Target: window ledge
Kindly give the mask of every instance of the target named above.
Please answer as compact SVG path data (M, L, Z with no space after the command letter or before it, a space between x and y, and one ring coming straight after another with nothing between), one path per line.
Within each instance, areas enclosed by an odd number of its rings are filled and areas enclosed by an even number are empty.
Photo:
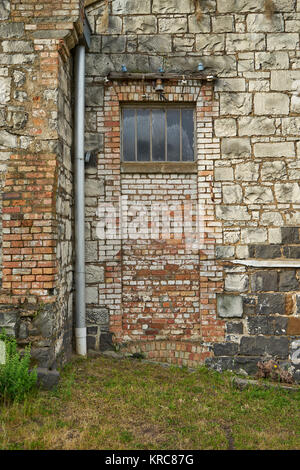
M186 174L197 173L197 162L121 162L121 173L171 173Z

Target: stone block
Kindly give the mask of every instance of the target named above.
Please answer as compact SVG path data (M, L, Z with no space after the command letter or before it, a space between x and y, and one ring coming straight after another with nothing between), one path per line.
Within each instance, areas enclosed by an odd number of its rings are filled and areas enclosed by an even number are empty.
M253 136L258 135L256 136L267 135L275 135L275 121L273 118L263 117L248 117L241 117L238 122L239 128L239 135ZM289 118L283 118L284 120ZM300 127L300 121L299 124Z
M168 14L173 13L177 14L184 13L192 13L193 11L193 3L188 0L153 0L152 11L152 13L159 14Z
M284 222L282 216L279 212L271 211L265 211L261 213L260 221L261 225L266 226L276 226L278 227L284 224Z
M228 76L232 77L232 75L236 69L237 65L237 60L235 56L226 54L228 55L211 55L205 56L201 59L205 67L208 68L219 76L224 77ZM199 63L199 58L198 61Z
M229 138L223 137L221 144L221 154L222 158L247 158L251 156L251 147L249 138Z
M86 282L89 283L103 283L104 281L104 268L101 266L88 264L87 266L86 264Z
M217 0L217 8L220 14L221 13L239 13L237 14L248 12L252 12L261 11L261 6L257 1L257 0Z
M278 293L264 293L258 294L257 303L257 314L262 315L273 315L277 314L284 315L285 313L285 298L284 294Z
M87 338L87 350L95 350L96 348L96 338L94 336L88 335Z
M281 230L282 243L285 244L299 244L300 242L299 231L299 227L282 227Z
M91 151L90 152L96 153L100 152L103 148L103 134L97 133L85 133L85 152Z
M282 14L274 13L271 19L267 18L265 14L248 14L246 21L247 27L247 31L251 33L252 32L256 33L257 32L284 32L284 22Z
M115 0L112 4L112 13L115 15L130 15L134 13L135 14L149 14L151 11L151 1L149 0L145 0L141 3L140 0Z
M9 77L0 77L0 104L5 104L10 101L11 83L11 78Z
M247 208L248 207L235 205L236 206L228 205L230 206L223 205L220 205L216 206L216 215L218 219L226 220L230 221L231 220L250 220L251 216L248 212Z
M86 241L85 246L86 261L88 262L92 262L96 260L94 259L98 259L98 245L97 241Z
M217 309L218 315L222 318L235 318L235 317L239 318L243 316L243 304L242 297L238 295L224 294L217 294Z
M293 142L274 142L272 143L258 143L254 144L254 153L255 157L260 158L272 158L291 157L295 157L295 147ZM282 168L282 164L285 168L284 162L277 162L280 164L274 165L269 161L267 165L272 165L274 170L277 166L277 168Z
M256 245L255 247L254 245L255 251L255 256L256 258L267 259L271 259L280 258L281 256L281 245Z
M152 34L157 32L156 17L152 15L146 15L148 16L143 15L143 16L127 16L122 19L124 23L123 27L127 34L130 33L148 34Z
M215 122L215 133L217 137L231 137L235 136L237 132L236 125L236 120L232 118L226 118L224 119L216 119Z
M112 333L106 332L101 332L100 339L100 351L114 351L115 348L114 347L112 337Z
M217 356L233 356L237 354L238 353L239 345L236 343L231 342L228 342L224 343L215 343L213 347L213 351L216 357Z
M2 0L2 2L0 5L0 21L6 20L9 18L10 14L10 0Z
M212 17L212 31L215 33L220 33L233 32L234 28L233 17L232 15L221 15L223 16L218 16Z
M247 115L251 112L252 108L252 95L249 93L222 93L220 97L220 115L235 115L239 116L242 115Z
M182 51L188 52L192 52L194 48L195 43L195 39L194 37L190 37L184 36L186 37L175 37L173 41L174 48L174 52L175 51L183 52Z
M226 333L229 334L243 334L244 326L242 322L227 321L226 324Z
M217 52L224 51L225 45L225 36L222 34L197 34L196 37L196 50L202 52Z
M295 291L299 290L299 281L296 276L296 271L294 270L282 270L279 274L279 291L284 292Z
M249 286L249 279L248 275L244 274L237 274L233 273L235 274L227 274L225 278L225 291L232 292L245 292L248 290Z
M107 308L101 307L96 307L92 308L88 308L87 311L87 323L90 324L94 324L103 326L107 326L109 322L109 313Z
M293 259L300 259L300 246L286 246L288 247L284 247L284 255L286 258Z
M98 76L103 77L109 74L109 72L114 70L114 66L111 60L107 55L90 53L86 55L86 74L89 76ZM89 92L90 86L86 87L87 92Z
M251 275L251 290L254 292L261 292L276 291L278 286L278 275L277 271L263 270L262 271L258 271L254 274Z
M104 185L103 180L93 179L88 178L90 179L86 179L85 188L85 196L88 197L96 197L103 196L104 194Z
M300 21L299 19L295 19L293 20L287 20L285 23L285 31L288 32L298 32L300 29Z
M255 243L256 244L263 243L267 241L267 229L263 228L245 228L241 230L241 237L242 243L249 244Z
M257 115L285 115L289 114L289 99L288 95L280 93L256 93L254 96L254 113Z
M297 183L277 183L274 185L275 193L278 202L283 203L300 203L300 185Z
M289 69L289 57L288 52L284 51L273 51L269 52L259 52L255 53L255 68L260 70L285 69ZM286 70L287 74L289 72Z
M292 70L277 70L271 72L271 88L272 90L281 91L290 91L294 88L295 84L299 83L300 79L300 71Z
M291 112L294 113L300 113L300 96L295 96L295 95L291 97Z
M56 324L56 317L55 312L51 310L51 307L46 306L42 311L38 312L37 313L32 322L32 326L36 331L36 335L40 335L44 338L51 338L53 335L55 330Z
M296 336L300 335L300 317L289 317L287 323L287 335Z
M90 84L86 86L85 91L85 103L87 107L102 106L103 106L104 94L104 90L103 86L99 86L91 85Z
M275 244L280 243L278 244L282 243L281 231L280 228L270 228L268 229L269 235L269 243L273 244L274 242Z
M9 40L11 41L3 41L2 44L3 52L9 53L11 52L26 53L30 53L34 51L33 42L16 40L15 41Z
M18 146L17 136L5 130L0 130L0 149L13 148L17 148Z
M273 0L274 6L276 11L285 12L294 12L295 10L295 0Z
M233 204L240 203L242 200L242 190L241 186L234 184L230 185L223 185L222 191L223 193L223 200L224 204Z
M254 336L249 337L245 336L246 337L242 337L240 345L240 354L247 356L263 356L267 354L273 357L276 357L280 359L284 359L288 358L289 352L289 342L288 338L284 337L270 336L271 337L261 336Z
M233 179L233 169L230 167L219 167L215 168L215 180L218 181L232 181ZM1 134L0 136L1 138Z
M244 92L246 89L246 83L244 78L219 78L216 83L215 86L215 90L219 92L227 92L225 93L232 92Z
M270 51L277 50L281 51L288 50L294 50L299 48L299 35L296 33L287 33L283 34L277 33L271 33L267 35L267 50Z
M267 161L269 162L264 162L261 168L261 178L263 181L278 180L286 179L287 174L286 170L286 166L285 162L281 161ZM270 152L270 147L265 148L265 144L261 144L261 147L255 147L259 144L254 144L254 150L255 156L261 155ZM281 154L285 150L281 150Z
M186 33L187 31L187 21L186 17L178 17L174 18L168 17L170 18L159 18L158 21L158 28L160 33L166 33L173 34Z
M259 166L253 162L248 162L244 163L241 163L236 165L235 172L235 177L237 181L257 181L259 176Z
M283 135L297 135L297 137L300 133L300 117L288 117L282 119L282 131Z
M260 51L265 49L265 39L264 34L260 33L227 33L226 38L226 49L227 53L241 52L256 51Z
M86 290L86 303L89 304L98 304L98 287L86 287L85 292Z
M14 38L19 38L23 36L24 34L24 23L20 23L18 22L14 23L10 23L6 22L8 23L1 23L0 26L0 37L3 38L7 39Z
M193 14L188 16L188 29L189 33L206 33L211 31L210 20L210 15L204 14L202 16L201 21L197 21L196 16L197 15Z
M272 190L270 187L262 186L248 186L245 188L245 192L244 201L248 204L266 204L270 203L274 201Z
M228 246L216 246L216 258L219 259L223 259L230 258L234 256L234 247Z
M266 317L262 316L256 317L258 316L248 317L248 328L250 335L270 335L275 336L282 335L286 335L287 329L288 320L286 317L272 316L268 316Z
M125 36L119 36L121 35L116 36L112 35L107 35L109 36L103 36L102 41L102 52L105 53L120 53L125 52L126 44L126 40Z
M172 48L172 38L166 35L144 36L142 35L138 37L138 50L141 52L149 52L156 53L171 52Z
M118 16L114 16L110 15L109 16L108 28L104 23L103 25L103 20L102 16L100 16L96 19L95 32L97 34L107 33L108 34L121 34L122 32L122 18ZM94 43L93 47L93 51L91 48L91 52L100 52L98 48L98 50L94 50L97 46L96 47L96 43Z

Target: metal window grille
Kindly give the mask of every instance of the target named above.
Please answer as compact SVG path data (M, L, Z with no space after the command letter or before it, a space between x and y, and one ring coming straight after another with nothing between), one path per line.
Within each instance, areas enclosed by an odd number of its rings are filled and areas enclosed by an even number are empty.
M193 162L195 159L195 110L194 106L180 105L137 106L129 105L122 107L121 114L121 143L122 161L127 162Z

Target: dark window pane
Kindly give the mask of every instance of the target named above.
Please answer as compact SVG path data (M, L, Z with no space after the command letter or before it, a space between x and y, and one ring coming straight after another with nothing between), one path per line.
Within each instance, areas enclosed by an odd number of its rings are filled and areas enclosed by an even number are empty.
M167 112L167 161L179 161L180 159L180 109L168 109Z
M129 109L123 109L123 157L124 161L135 161L135 110Z
M182 161L194 161L194 128L193 109L183 109L182 112Z
M165 161L165 110L153 109L152 112L152 161Z
M150 161L150 110L144 109L138 109L137 112L137 161Z

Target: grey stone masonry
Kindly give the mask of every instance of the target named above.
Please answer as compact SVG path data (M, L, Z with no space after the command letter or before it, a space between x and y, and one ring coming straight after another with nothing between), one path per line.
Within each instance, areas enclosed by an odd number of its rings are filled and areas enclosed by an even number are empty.
M119 240L102 241L97 238L96 211L99 203L119 201L125 176L120 169L123 133L119 128L120 109L126 104L175 107L185 101L195 106L195 173L197 188L188 197L199 202L201 242L199 250L200 306L200 330L191 333L208 348L210 365L218 370L226 368L255 374L257 361L267 354L285 362L296 378L300 365L292 363L295 342L300 338L299 308L300 252L300 51L300 2L295 0L272 0L273 11L267 10L264 0L199 0L201 15L192 0L109 0L107 11L104 2L95 2L86 9L92 29L91 47L87 54L86 125L86 149L94 152L94 161L86 169L86 260L89 343L91 348L101 349L111 342L111 331L116 332L115 318L124 325L132 316L132 328L122 332L124 342L136 341L142 328L143 341L153 342L164 337L159 328L164 322L164 311L152 308L158 294L143 299L150 284L149 274L137 279L133 269L124 274L124 243ZM142 171L142 162L134 174L135 183L127 184L126 195L133 199L145 190L142 201L177 198L161 177L155 191ZM22 47L21 26L6 31L9 44L4 44L0 53L0 66L8 61L26 60L16 51ZM155 93L155 81L143 80L143 74L161 72L177 74L173 80L163 79L164 94L159 98ZM187 80L185 76L197 73L199 65L208 73L216 76L210 96L205 81ZM5 76L0 73L3 107L10 96L13 78L22 82L22 77ZM8 126L0 132L0 144L4 152L8 145L21 145ZM162 275L162 268L154 281L169 294L174 279ZM140 283L135 296L135 308L124 313L129 291L136 281ZM186 314L177 318L178 325L189 321L190 305L186 305ZM12 118L22 127L25 117L12 110ZM141 241L133 248L152 259ZM126 80L123 65L129 73L140 74L140 79ZM16 50L15 59L6 59L7 50ZM178 276L187 290L192 280ZM152 316L158 320L155 327L146 328ZM109 72L117 72L120 79L111 82ZM30 44L24 43L27 53L26 61L30 61ZM179 182L176 170L167 177ZM211 327L210 336L201 338Z

